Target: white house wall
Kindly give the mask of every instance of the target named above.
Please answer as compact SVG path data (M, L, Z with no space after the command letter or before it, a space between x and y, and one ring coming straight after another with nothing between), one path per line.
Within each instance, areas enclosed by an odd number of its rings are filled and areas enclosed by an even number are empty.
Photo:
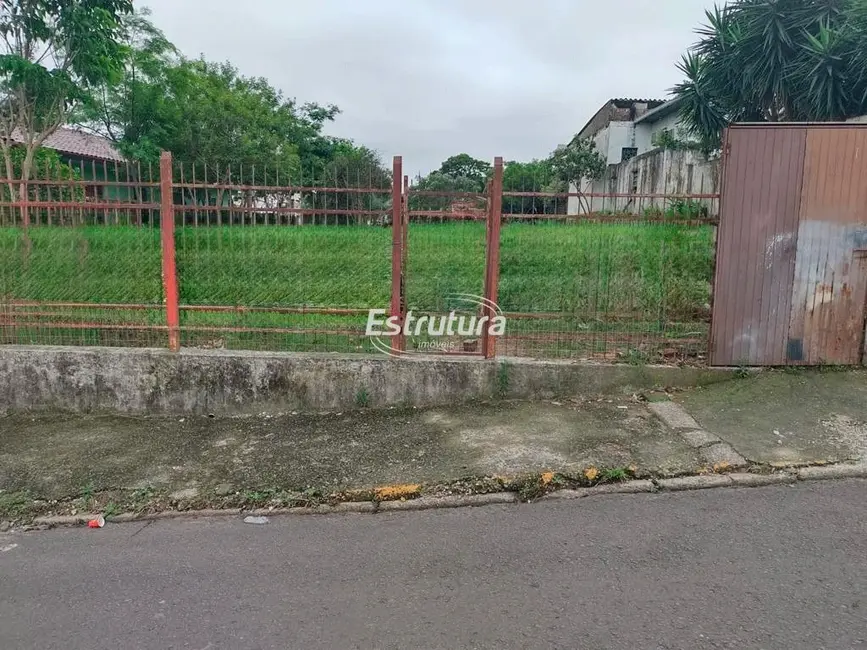
M597 151L607 158L609 149L609 127L606 127L598 132L593 138L596 146ZM612 164L610 161L608 164Z
M608 141L607 158L608 164L619 164L622 160L622 149L634 146L634 122L612 122L608 128L609 132Z
M667 130L671 131L674 136L679 136L679 131L682 130L682 126L680 117L678 113L675 112L648 125L650 128L650 135L651 143L662 131ZM641 150L639 153L643 153Z
M652 133L652 125L644 123L639 123L635 125L634 133L635 145L638 155L651 151L653 148L651 133Z

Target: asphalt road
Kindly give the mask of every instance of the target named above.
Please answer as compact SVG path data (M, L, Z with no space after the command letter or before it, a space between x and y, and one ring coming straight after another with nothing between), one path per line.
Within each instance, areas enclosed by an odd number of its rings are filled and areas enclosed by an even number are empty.
M781 487L651 495L623 495L516 506L390 514L275 518L263 527L225 519L171 521L107 526L102 530L70 529L0 536L0 649L121 649L412 648L749 649L867 649L867 481L847 481Z

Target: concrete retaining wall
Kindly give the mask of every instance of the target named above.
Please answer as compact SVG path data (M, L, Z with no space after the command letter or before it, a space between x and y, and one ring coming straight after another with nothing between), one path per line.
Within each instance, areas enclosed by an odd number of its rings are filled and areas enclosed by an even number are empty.
M158 349L79 348L6 346L0 348L0 412L51 410L78 412L234 414L297 410L341 410L363 405L374 407L444 405L494 397L533 398L632 391L655 387L680 387L707 384L730 378L731 370L613 365L506 359L492 361L419 357L403 359L361 355L356 356L216 351L184 351L176 353Z

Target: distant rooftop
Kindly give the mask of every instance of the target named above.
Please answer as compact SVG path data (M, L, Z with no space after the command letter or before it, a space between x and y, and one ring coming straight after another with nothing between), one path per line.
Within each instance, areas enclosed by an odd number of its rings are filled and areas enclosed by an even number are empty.
M682 101L680 97L675 97L654 108L635 120L636 124L645 122L652 123L657 121L672 114L678 110Z
M42 146L46 148L55 150L66 155L103 161L125 162L125 159L112 142L104 137L67 127L62 127L47 137ZM23 137L18 134L13 134L13 140L19 143L23 143Z
M592 136L613 121L632 121L649 111L653 110L665 104L667 100L661 99L617 98L613 98L606 101L577 134L575 139Z
M653 99L631 98L615 98L610 100L610 102L621 108L629 107L637 103L644 103L651 105L658 106L664 104L668 100L662 99Z

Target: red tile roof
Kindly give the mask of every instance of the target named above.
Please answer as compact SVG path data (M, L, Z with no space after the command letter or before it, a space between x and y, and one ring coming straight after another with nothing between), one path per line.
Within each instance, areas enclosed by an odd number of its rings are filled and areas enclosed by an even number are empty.
M61 153L77 157L100 160L124 162L124 158L111 141L103 137L67 127L62 127L44 140L43 147L55 150ZM24 140L17 134L13 134L13 140L20 143Z

